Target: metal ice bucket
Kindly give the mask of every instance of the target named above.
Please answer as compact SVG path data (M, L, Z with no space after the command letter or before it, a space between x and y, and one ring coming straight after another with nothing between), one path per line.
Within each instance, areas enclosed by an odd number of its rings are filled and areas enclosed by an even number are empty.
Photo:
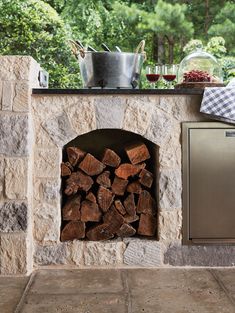
M146 57L146 53L144 51L145 42L141 41L137 48L136 53L118 52L109 52L105 51L101 52L85 51L82 49L77 49L76 53L73 48L74 54L78 57L83 84L84 88L137 88L138 86L140 76L143 63ZM139 53L140 49L142 51Z

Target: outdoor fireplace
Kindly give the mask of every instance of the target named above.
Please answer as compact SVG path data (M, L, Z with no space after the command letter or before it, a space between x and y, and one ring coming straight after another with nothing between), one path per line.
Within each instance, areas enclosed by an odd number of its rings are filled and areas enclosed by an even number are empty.
M119 237L123 238L138 235L157 239L157 181L158 151L157 146L141 136L127 131L111 129L93 131L76 138L67 144L63 150L63 162L61 166L62 174L62 228L61 241L77 239L100 240L106 240Z

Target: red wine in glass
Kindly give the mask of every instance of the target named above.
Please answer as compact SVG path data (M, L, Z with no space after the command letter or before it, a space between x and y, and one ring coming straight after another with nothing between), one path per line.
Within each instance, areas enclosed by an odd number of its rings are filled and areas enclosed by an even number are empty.
M170 89L174 89L173 82L176 78L177 71L178 69L178 65L174 64L165 64L163 67L163 79L168 82L168 88Z
M167 75L163 75L163 77L165 80L170 82L175 80L176 79L176 75L170 74L165 74Z
M152 86L153 89L155 89L155 83L159 80L161 72L161 67L157 65L153 66L147 66L146 69L146 77L149 82Z
M160 74L146 74L146 77L149 82L154 83L152 82L157 82L159 80L160 76Z

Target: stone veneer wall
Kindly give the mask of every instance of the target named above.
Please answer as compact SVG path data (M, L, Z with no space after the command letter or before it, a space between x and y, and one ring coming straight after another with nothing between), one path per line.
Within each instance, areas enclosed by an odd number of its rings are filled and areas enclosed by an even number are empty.
M31 96L31 87L37 87L37 81L39 66L31 57L0 57L0 217L0 274L26 274L39 266L55 264L71 265L80 267L87 266L164 266L175 265L218 266L235 265L235 246L181 246L182 212L181 194L182 190L181 173L181 121L204 121L203 117L199 112L201 96L159 95L37 95ZM103 128L116 128L134 132L143 136L159 146L159 241L134 238L101 242L77 241L61 243L59 240L61 219L60 194L60 164L62 157L62 147L74 138L89 131Z
M32 135L31 106L31 88L38 87L38 74L41 67L30 57L12 57L0 57L0 274L27 274L31 272L33 268L32 213L32 183L33 179L31 170L32 166L32 149L33 139Z

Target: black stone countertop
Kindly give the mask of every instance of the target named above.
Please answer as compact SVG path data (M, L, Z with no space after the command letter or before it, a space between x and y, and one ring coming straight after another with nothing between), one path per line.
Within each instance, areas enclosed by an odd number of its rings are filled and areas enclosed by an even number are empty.
M200 89L51 89L41 88L39 89L33 89L33 94L53 95L56 94L70 94L103 95L110 95L121 94L125 95L128 94L133 95L137 94L150 95L155 95L153 94L160 95L202 95L204 90Z

